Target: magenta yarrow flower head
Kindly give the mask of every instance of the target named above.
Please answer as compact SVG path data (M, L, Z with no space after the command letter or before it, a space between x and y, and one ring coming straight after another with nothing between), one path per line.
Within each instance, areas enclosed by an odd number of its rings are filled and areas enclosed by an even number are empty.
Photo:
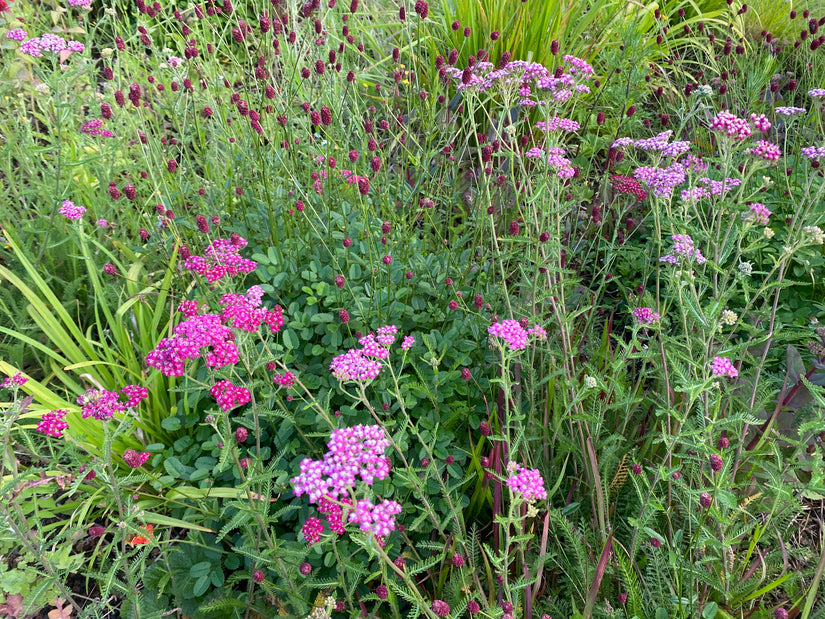
M632 313L635 319L638 324L647 325L653 324L659 321L661 317L659 313L654 311L648 307L639 307L634 309Z
M376 536L385 536L390 534L396 528L394 516L402 512L402 506L398 503L391 500L385 500L380 503L374 504L368 500L364 499L358 501L354 510L349 513L348 522L357 523L362 531L370 532Z
M190 318L198 314L199 309L198 302L193 300L186 300L179 303L177 311L181 313L185 316Z
M733 365L730 359L726 357L715 357L712 362L711 366L712 374L715 376L727 376L733 378L738 377L738 370Z
M808 95L813 98L818 98L825 97L825 89L821 88L816 88L818 89L813 89L808 91Z
M489 335L494 336L499 346L504 346L515 351L526 349L531 337L536 339L545 340L547 336L545 330L541 327L537 325L528 330L523 327L518 321L508 319L495 323L488 328Z
M773 162L778 161L781 156L781 151L779 147L765 140L761 140L756 142L754 147L749 149L748 153L753 156L766 161Z
M316 503L323 497L334 499L348 495L348 490L353 487L359 479L369 485L373 484L375 480L382 480L389 474L390 464L383 454L390 443L383 428L377 425L368 426L358 425L334 430L327 445L328 449L322 460L317 461L307 458L301 462L299 475L291 480L296 497L308 493L310 503Z
M276 305L272 310L260 306L263 292L260 286L252 286L245 295L231 294L226 294L221 297L219 303L223 308L221 315L222 322L234 328L252 333L257 332L262 324L268 324L271 333L278 332L284 323L281 307Z
M751 114L750 119L756 129L764 133L768 131L771 127L771 123L764 114Z
M69 411L62 409L58 409L43 414L40 421L36 427L36 431L48 436L56 438L62 438L63 432L69 427L67 422L64 419Z
M349 510L352 508L352 501L348 498L343 499L340 505L332 500L325 496L320 498L317 504L317 508L320 513L325 515L327 523L331 531L339 535L345 534L344 515L344 511L342 506L346 506Z
M148 389L139 385L126 385L121 389L119 393L127 398L123 404L125 408L136 408L142 400L148 398Z
M234 385L230 380L221 380L210 388L210 393L216 400L219 406L223 411L227 411L238 406L243 405L251 401L251 395L248 389Z
M5 37L8 39L19 41L23 41L28 35L27 31L20 28L10 30Z
M580 124L573 120L565 118L554 117L546 121L540 121L536 123L536 127L540 130L546 132L561 130L561 131L572 132L578 131Z
M681 163L675 162L666 168L652 167L642 167L636 168L633 173L634 177L649 187L654 195L664 198L670 198L674 188L683 183L686 179L686 169Z
M234 334L231 329L223 324L220 316L213 314L202 314L190 318L175 327L173 338L163 338L155 348L147 354L146 361L147 366L159 368L165 376L180 376L184 374L186 360L200 358L202 354L201 349L207 349L205 360L207 367L221 367L237 363L239 359L237 347L234 342Z
M132 449L127 449L123 454L123 459L130 468L136 469L143 465L148 460L151 455L149 452L138 452Z
M28 380L28 378L24 376L19 371L13 375L8 377L0 384L0 388L13 388L24 385Z
M669 254L658 259L663 262L680 266L683 258L690 260L695 260L697 264L702 264L707 261L699 249L695 248L694 243L690 236L685 234L679 234L670 236L674 243L673 254Z
M401 346L402 350L410 350L415 343L415 337L411 336L404 336Z
M80 220L86 211L85 207L76 206L75 203L69 200L64 200L58 212L58 213L70 220L75 221Z
M92 119L85 123L81 128L81 132L90 135L100 135L103 137L114 137L114 135L111 131L103 129L103 122L99 119Z
M309 546L319 541L324 528L321 520L315 517L307 518L302 527L302 533Z
M107 421L112 418L115 414L123 412L127 407L124 402L120 401L118 393L100 389L89 389L82 395L78 397L76 401L81 407L81 414L82 418L92 417L101 421Z
M547 499L547 495L544 485L544 481L537 469L527 469L515 463L508 464L508 471L510 475L506 481L506 485L514 493L520 494L526 501L531 503L537 500Z
M257 263L251 260L240 257L239 253L241 249L247 245L247 241L234 234L232 239L215 239L204 251L202 256L191 256L184 261L184 268L204 276L208 283L213 283L225 277L232 277L241 273L249 273L257 269Z
M739 118L727 111L720 111L711 122L709 128L714 131L719 131L731 138L738 141L744 140L752 134L751 129L747 120Z
M297 379L295 373L288 371L281 374L277 374L273 376L273 382L278 385L288 389L295 385Z
M647 196L646 192L641 187L639 183L635 178L619 175L613 175L611 178L614 192L621 194L627 194L634 195L638 201L644 200Z

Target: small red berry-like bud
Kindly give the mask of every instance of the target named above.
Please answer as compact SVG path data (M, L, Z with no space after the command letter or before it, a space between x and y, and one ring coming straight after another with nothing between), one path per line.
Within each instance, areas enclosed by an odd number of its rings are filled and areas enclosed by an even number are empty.
M642 467L637 463L632 465L632 470L633 474L638 475L642 474Z
M421 19L426 19L428 15L429 8L428 3L424 0L416 0L414 7L415 11Z
M723 462L722 457L716 454L712 454L710 457L710 466L713 471L717 472L721 470L723 466Z
M597 115L596 119L597 125L603 125L605 121L605 117L604 113L600 111L600 112L597 113Z
M557 55L559 51L559 41L554 39L551 43L551 54L553 55Z
M460 554L459 553L455 553L452 557L451 561L453 566L458 567L460 567L464 565L465 561L464 557Z
M386 255L382 258L382 262L386 265L390 265L392 262L392 258L390 255Z
M700 504L705 509L709 508L712 502L712 498L710 494L706 492L701 493L699 498Z
M265 576L264 572L260 570L256 570L253 574L252 577L255 582L260 583L264 581L265 577Z
M626 111L626 115L628 118L633 116L634 115L636 111L636 107L635 105L631 105Z
M248 434L248 430L244 427L238 427L235 432L235 438L238 443L243 443L247 440Z
M339 311L339 318L343 324L349 323L350 317L348 313L347 310L343 309Z
M490 436L491 432L490 426L489 426L488 422L484 421L482 421L479 428L482 435L486 437L486 436Z
M345 285L345 278L341 275L337 275L334 280L335 285L340 289L342 289Z
M370 188L369 179L365 177L359 177L357 182L360 195L368 195Z
M117 270L116 266L112 263L108 263L103 266L103 272L108 275L113 276L117 274Z

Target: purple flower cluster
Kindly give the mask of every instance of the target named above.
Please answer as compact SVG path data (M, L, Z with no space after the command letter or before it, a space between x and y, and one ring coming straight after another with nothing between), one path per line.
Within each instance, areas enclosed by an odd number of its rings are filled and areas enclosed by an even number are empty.
M764 133L768 131L771 127L771 123L764 114L751 114L750 119L756 129Z
M48 436L56 438L62 438L63 431L68 428L68 424L64 419L68 412L67 410L57 409L43 414L40 421L36 427L36 431Z
M544 150L539 147L532 147L524 153L524 156L528 158L541 158L544 154Z
M690 203L698 201L703 198L711 196L721 197L737 186L741 185L741 179L727 178L723 181L716 181L706 177L702 177L696 180L705 187L696 186L681 192L681 201Z
M230 239L215 239L204 251L204 256L191 256L184 261L184 268L191 270L205 277L208 283L213 283L225 277L232 277L241 273L249 273L257 269L257 263L251 260L243 258L239 255L240 250L247 245L247 241L241 237L235 235Z
M319 541L320 540L320 536L323 532L323 525L320 519L313 517L307 518L302 527L302 533L309 546Z
M401 346L402 350L407 350L411 349L414 344L416 340L413 336L404 336Z
M709 128L715 131L721 131L731 138L738 141L744 140L752 134L751 129L747 120L739 118L730 112L720 111L711 122Z
M694 243L690 236L685 234L679 234L670 236L674 243L673 254L669 254L660 258L659 261L681 266L682 256L688 260L695 259L697 264L702 264L707 261L699 249L695 248Z
M369 358L359 349L350 349L345 354L335 357L330 365L330 370L335 378L341 381L368 381L376 378L379 374L382 366L379 362Z
M65 50L76 52L80 52L84 51L85 47L82 43L74 40L67 41L61 37L47 32L40 37L35 37L22 42L20 48L21 53L34 57L38 57L42 56L43 52L49 52L57 54ZM19 31L11 31L15 33L15 37L9 37L17 39L19 35Z
M535 124L537 128L542 131L547 132L560 130L570 132L575 132L580 128L580 124L573 120L565 118L554 117L546 121L540 121Z
M211 367L221 367L238 363L238 352L234 340L234 334L230 328L222 324L220 315L204 314L189 318L175 327L174 337L162 339L155 348L147 354L146 361L147 366L158 368L166 376L183 376L186 360L201 357L201 349L212 349L206 355L206 366Z
M547 337L545 330L541 327L536 325L528 330L523 327L518 321L507 319L500 322L496 322L488 328L489 335L493 336L504 342L510 350L516 351L526 349L531 336L544 341Z
M810 97L815 98L825 97L825 89L819 88L815 89L813 89L807 92Z
M825 158L825 146L815 147L817 146L811 146L807 147L803 147L801 150L802 155L809 159L814 159Z
M358 501L355 508L349 515L348 521L359 524L362 531L371 532L377 536L385 536L390 534L395 528L395 520L394 516L402 512L402 506L398 503L391 500L384 500L380 503L374 504L368 500L364 499Z
M612 145L613 148L621 148L631 145L640 150L651 152L661 152L666 157L677 157L691 149L691 143L688 141L679 141L671 143L668 141L673 132L668 130L649 138L634 140L628 137L618 138Z
M538 500L546 499L547 495L544 485L544 481L537 469L527 469L517 464L508 468L511 470L511 474L506 481L506 485L512 492L521 494L526 501L531 502Z
M653 324L659 321L661 317L659 313L654 311L648 307L639 307L634 309L632 313L635 319L639 324L646 325Z
M652 192L659 197L668 198L672 195L673 189L684 182L686 178L686 172L684 166L680 163L676 162L667 168L651 167L638 167L633 173L635 178L649 187Z
M77 398L77 404L81 406L82 418L92 417L101 421L106 421L110 419L117 413L121 413L127 408L124 403L120 401L118 393L101 389L97 390L90 389Z
M263 291L260 286L253 286L248 289L246 295L226 294L221 297L219 304L223 306L221 317L222 322L234 328L252 333L257 332L263 323L268 325L271 333L275 333L283 326L284 322L281 307L276 305L273 311L261 306Z
M5 37L8 39L19 41L23 41L28 35L27 31L20 28L10 30Z
M730 359L725 357L715 357L712 362L711 367L712 374L715 376L727 376L733 378L738 377L738 370L733 365Z
M310 503L315 503L324 497L335 499L347 495L347 491L355 485L358 478L371 486L375 480L383 480L389 473L390 466L387 458L383 455L390 442L381 426L375 425L370 426L358 425L333 431L327 444L328 450L320 461L305 458L300 465L300 474L291 480L296 497L308 493Z
M794 107L788 107L783 106L779 107L775 107L774 110L775 113L785 116L792 116L797 115L804 114L808 111L804 108Z
M100 128L104 125L100 119L93 119L82 125L81 132L90 135L99 135L103 137L114 137L114 135L111 131Z
M64 200L58 212L68 219L74 221L80 220L86 211L85 207L77 206L70 200Z

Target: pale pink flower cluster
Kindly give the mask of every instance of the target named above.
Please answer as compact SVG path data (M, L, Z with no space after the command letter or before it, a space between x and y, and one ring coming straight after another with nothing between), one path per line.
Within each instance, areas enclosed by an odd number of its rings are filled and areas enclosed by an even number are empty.
M354 510L350 512L348 520L350 522L359 524L359 528L363 531L372 533L377 536L385 536L390 534L396 528L394 516L402 512L402 506L395 501L389 500L384 500L380 503L373 504L370 500L363 499L358 501Z
M694 258L697 264L702 264L707 261L699 249L695 248L694 243L690 236L685 234L679 234L670 236L674 243L673 254L669 254L660 258L659 261L681 266L681 259L686 257L689 261Z
M547 337L546 332L541 326L536 325L529 329L526 329L516 320L507 319L493 324L488 328L488 333L504 343L511 350L517 351L526 349L529 343L531 337L541 340L546 340Z
M813 89L808 91L808 95L813 98L816 98L825 97L825 89L819 88L815 89Z
M755 146L748 150L748 153L756 157L767 161L774 162L778 161L781 156L781 151L779 147L765 140L760 140L755 143Z
M544 154L544 150L539 147L532 147L524 153L524 156L528 158L541 158Z
M825 146L815 147L817 146L811 146L807 147L803 147L801 150L802 155L809 159L814 159L825 158Z
M76 52L80 52L84 51L85 47L82 43L74 40L67 41L61 37L51 33L47 33L39 37L35 37L22 42L20 48L21 53L34 57L38 57L42 56L43 52L49 52L57 54L65 50ZM14 36L19 36L16 31Z
M300 464L300 474L291 480L296 498L308 493L310 503L317 503L324 497L331 499L347 496L349 489L354 487L359 479L369 485L373 484L375 480L384 480L389 473L390 467L388 459L382 454L390 444L382 427L377 425L358 425L333 431L327 444L328 450L320 462L306 457Z
M370 333L359 339L360 349L350 349L345 353L334 358L330 365L330 370L336 378L342 381L367 381L376 378L379 374L382 366L378 360L388 359L390 355L389 349L395 341L399 329L394 325L386 325L381 327L374 333ZM408 344L406 349L402 343L402 349L407 350L415 342L414 338L406 337L403 342Z
M513 492L521 495L526 501L531 502L547 498L547 493L544 487L544 481L540 473L537 469L527 469L517 464L512 467L512 474L506 481L506 485Z
M654 311L648 307L639 307L634 309L632 313L636 321L640 324L646 325L653 324L659 321L661 317L659 313Z
M769 219L773 211L768 210L763 204L759 203L755 203L750 206L750 210L753 214L757 223L760 225L767 226L769 222Z
M739 141L744 140L752 134L751 129L747 120L739 118L727 111L720 111L711 122L709 128L715 131L720 131L726 134L727 136Z
M633 173L635 178L649 187L654 195L665 198L669 198L672 194L674 188L685 181L686 175L684 166L677 162L675 162L667 168L651 167L638 167Z
M404 336L401 346L402 350L407 350L411 349L414 344L416 340L413 336Z
M86 211L86 208L80 206L76 206L71 200L64 200L58 212L68 219L74 221L80 220Z
M157 346L146 355L147 366L158 368L166 376L180 376L184 374L186 360L201 358L201 349L210 349L205 357L207 367L221 367L237 363L239 358L237 348L234 342L234 334L231 329L223 324L220 316L213 314L203 314L189 318L176 326L173 337L161 339Z
M546 121L538 121L535 126L540 130L546 132L560 130L570 132L575 132L580 128L580 124L573 120L566 118L554 117Z
M572 166L572 162L564 156L564 149L559 147L549 149L547 162L550 167L556 170L557 176L564 179L571 178L575 175L575 170Z
M40 421L36 427L36 431L48 436L56 438L62 438L63 432L69 427L67 422L64 419L68 412L67 410L57 409L43 414Z
M184 268L191 270L205 277L208 283L213 283L225 277L232 277L241 273L249 273L257 269L257 263L251 260L243 258L239 255L240 250L247 245L247 241L237 235L233 235L231 239L215 239L204 251L204 256L191 256L184 261Z
M786 116L792 116L797 115L804 114L808 111L804 108L784 106L774 107L774 112L781 115Z
M727 178L723 181L714 181L707 177L703 177L696 180L706 187L695 187L681 192L681 199L686 202L695 202L703 198L710 196L723 196L733 188L741 185L741 179Z
M227 411L247 403L251 400L251 395L248 389L234 385L230 380L223 380L218 382L210 388L210 393L216 400L221 410Z
M725 357L715 357L712 362L711 366L712 374L715 376L727 376L733 378L738 377L738 370L733 365L730 359Z

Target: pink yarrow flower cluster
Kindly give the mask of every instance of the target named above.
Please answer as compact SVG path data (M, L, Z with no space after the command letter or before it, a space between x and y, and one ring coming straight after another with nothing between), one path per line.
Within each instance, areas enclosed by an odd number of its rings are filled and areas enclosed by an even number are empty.
M801 154L809 159L814 159L825 158L825 146L810 146L801 148Z
M345 534L344 515L344 507L351 510L352 502L348 497L343 499L338 503L324 495L317 503L317 510L325 516L328 525L331 531L339 535Z
M210 393L216 400L221 410L226 411L230 410L238 406L241 406L251 401L251 395L248 389L234 385L230 380L221 380L210 388Z
M28 35L27 31L21 28L17 28L11 30L7 33L6 38L12 40L21 41L25 40Z
M56 54L66 50L73 52L80 52L84 51L85 47L80 41L71 40L67 42L64 38L47 32L40 37L35 37L22 42L20 48L20 52L31 57L41 57L44 51Z
M727 376L733 378L738 377L738 370L733 365L730 359L726 357L715 357L712 362L711 367L712 374L715 376Z
M19 372L18 372L13 375L8 377L0 384L0 388L13 388L23 385L29 380Z
M151 452L138 452L132 449L127 449L123 454L123 460L131 469L136 469L143 465L148 460L151 455Z
M489 335L495 337L501 346L505 346L511 350L517 351L526 349L531 338L542 340L546 340L547 336L546 331L541 327L536 325L529 329L524 328L518 321L508 319L492 324L488 329Z
M285 388L289 389L296 383L297 377L293 372L288 371L281 374L277 374L273 376L273 382L278 385Z
M773 212L769 210L762 203L754 203L749 208L755 221L760 225L767 226L769 222L769 219Z
M531 502L547 498L547 493L544 487L544 481L537 469L527 469L517 464L508 467L510 475L506 481L506 485L514 493L520 494L526 501Z
M711 122L709 128L714 131L719 131L731 138L738 141L744 140L752 134L750 126L747 120L739 118L730 112L720 111Z
M682 257L691 260L695 260L697 264L702 264L707 261L699 249L695 248L694 243L690 236L685 234L677 234L670 237L674 243L673 253L664 256L659 259L660 261L676 265L681 265Z
M402 506L395 501L389 500L384 500L379 503L373 504L370 500L362 499L357 502L354 510L350 512L348 520L350 522L359 524L361 531L370 532L377 536L385 536L390 534L396 528L394 516L402 512Z
M540 131L548 132L560 130L570 132L576 132L580 127L579 123L570 119L557 117L553 117L547 121L537 121L536 126Z
M241 273L249 273L257 269L257 263L251 260L243 258L239 255L240 250L247 245L247 241L234 233L230 239L215 239L203 252L204 256L191 256L184 261L184 268L191 270L205 277L207 283L213 283L225 277L233 277Z
M654 324L662 318L659 313L654 311L648 307L639 307L634 309L632 313L637 323L644 325Z
M300 463L300 474L291 480L297 497L308 493L310 503L317 503L324 497L335 499L348 495L349 489L353 488L359 479L369 485L373 484L375 480L384 480L389 473L390 465L383 453L390 443L383 428L377 425L358 425L333 431L327 444L328 451L324 454L323 459L318 461L306 458Z
M222 322L234 328L252 333L257 332L262 324L268 324L271 333L278 332L284 323L281 307L277 305L271 310L261 306L263 291L260 286L251 286L245 295L231 294L226 294L221 297L219 303L223 308L221 315Z
M367 381L372 380L378 376L382 367L380 360L388 359L390 355L389 349L395 341L399 329L394 325L381 326L375 333L370 333L359 339L360 349L350 349L345 353L334 358L329 368L333 375L340 381ZM402 349L407 350L416 341L408 336L402 341Z
M755 146L749 149L748 153L756 157L771 162L777 162L781 156L781 151L779 147L765 140L760 140L755 143Z
M69 200L62 201L62 203L58 213L72 221L76 221L82 219L83 215L86 211L84 207L75 205L75 203Z
M56 438L62 438L64 430L68 429L68 424L64 419L68 412L67 410L57 409L43 414L40 421L36 427L36 431L48 436Z
M686 171L684 167L681 163L676 162L666 168L652 167L638 167L633 173L638 180L648 186L654 195L665 198L669 198L672 194L674 188L682 184L686 179Z
M234 342L234 334L231 329L223 324L220 316L213 314L202 314L190 318L174 327L174 337L162 339L155 348L146 355L147 366L158 368L166 376L182 376L185 369L185 361L202 357L202 349L206 349L205 362L208 367L221 367L237 363L239 359L237 347Z
M104 125L101 119L92 119L84 124L81 128L81 132L90 135L99 135L103 137L114 137L114 135L111 131L100 128Z

